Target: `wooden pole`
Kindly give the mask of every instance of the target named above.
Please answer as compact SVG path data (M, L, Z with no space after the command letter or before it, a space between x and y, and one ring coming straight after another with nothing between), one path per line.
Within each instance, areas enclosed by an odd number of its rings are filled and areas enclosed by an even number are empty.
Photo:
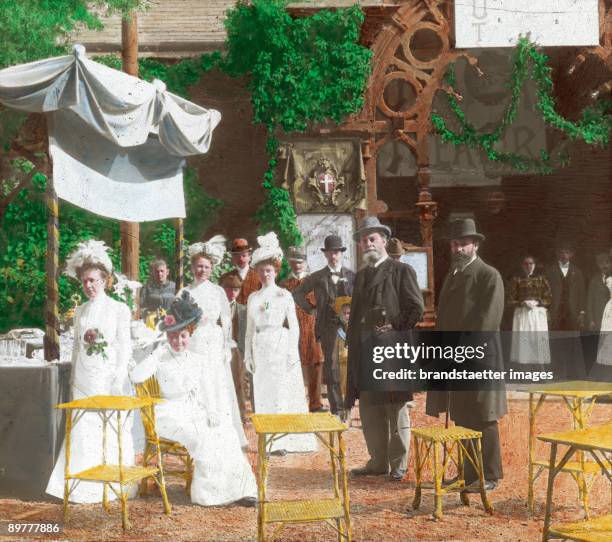
M138 280L139 276L139 224L132 222L121 222L121 254L122 272L131 280ZM123 71L134 76L138 77L138 42L137 19L136 12L131 12L128 17L122 20L122 61Z
M183 261L184 257L183 241L184 243L184 220L181 218L177 218L175 222L175 266L176 264L175 283L177 292L184 287Z
M57 195L54 189L52 168L51 166L47 181L46 203L47 207L47 242L46 265L46 282L45 323L44 351L45 361L59 360L60 356L59 329L59 298L58 287L59 253L59 204Z

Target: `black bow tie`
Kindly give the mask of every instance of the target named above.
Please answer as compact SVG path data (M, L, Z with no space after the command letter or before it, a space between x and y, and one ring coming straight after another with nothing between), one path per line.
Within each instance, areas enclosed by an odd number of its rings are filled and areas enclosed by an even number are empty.
M332 271L331 274L332 276L336 276L340 277L341 276L341 272Z

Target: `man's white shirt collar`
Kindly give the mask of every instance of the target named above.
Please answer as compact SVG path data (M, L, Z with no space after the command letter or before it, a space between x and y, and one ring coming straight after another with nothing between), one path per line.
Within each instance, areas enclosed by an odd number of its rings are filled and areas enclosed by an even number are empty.
M467 263L462 267L456 267L454 270L453 275L457 273L459 271L463 272L468 266L476 260L477 256L475 255L474 254L468 263Z
M559 261L559 263L558 261L559 267L564 277L567 276L569 269L570 262L568 262L565 264Z
M375 268L379 267L382 263L388 259L388 254L387 254L382 257L375 263L373 267Z
M246 277L250 268L248 265L243 268L236 267L236 269L238 272L242 280L244 280Z

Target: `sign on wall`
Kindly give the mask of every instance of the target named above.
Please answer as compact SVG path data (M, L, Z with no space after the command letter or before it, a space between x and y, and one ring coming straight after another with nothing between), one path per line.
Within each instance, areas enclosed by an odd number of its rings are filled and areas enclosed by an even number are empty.
M355 246L352 237L355 227L352 215L344 214L340 215L320 214L303 214L297 216L298 226L304 238L308 266L311 273L324 267L327 263L323 253L320 249L324 246L324 238L332 234L339 235L347 248L344 258L343 265L355 271L357 264Z
M599 44L599 23L598 0L455 0L455 31L457 48L506 47L514 47L519 36L530 33L530 39L543 46L595 46Z

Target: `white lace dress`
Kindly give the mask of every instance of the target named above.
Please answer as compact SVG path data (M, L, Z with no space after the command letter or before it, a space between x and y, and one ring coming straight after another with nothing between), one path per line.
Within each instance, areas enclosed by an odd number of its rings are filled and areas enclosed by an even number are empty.
M242 450L238 435L234 428L231 414L225 406L227 398L215 383L214 368L209 364L204 363L201 357L190 351L176 353L167 346L159 348L131 371L132 381L139 384L155 374L159 383L161 394L165 401L155 407L157 432L160 436L180 442L186 447L194 461L194 476L191 488L191 499L193 503L208 506L228 504L245 497L257 497L256 481L249 463Z
M309 413L299 355L299 327L293 298L290 292L275 285L271 285L252 293L249 297L247 307L247 324L245 344L245 363L254 365L253 381L254 393L254 412L260 414L295 413ZM272 450L285 450L289 452L303 452L316 450L315 436L311 434L285 436L274 443Z
M127 306L101 293L95 298L78 307L75 313L74 338L72 357L72 398L77 399L97 395L131 395L131 387L127 374L129 360L131 356L130 328L131 316ZM76 473L102 463L102 422L97 413L85 413L71 431L70 473ZM93 482L79 482L71 494L70 501L80 503L102 502L103 484ZM63 499L64 487L65 442L64 442L45 492ZM103 336L108 345L105 349L106 359L100 354L88 355L84 335L86 330L97 329ZM134 465L134 455L131 422L123 425L122 444L123 465ZM107 464L118 464L118 449L116 433L107 429ZM108 491L108 500L117 498L113 491Z
M195 331L192 336L189 348L202 358L216 387L225 393L225 405L219 405L220 410L227 409L231 414L233 422L242 446L246 448L248 444L243 428L231 371L231 350L232 346L231 311L224 289L208 281L198 284L192 284L180 290L177 295L179 298L183 291L187 291L203 312L202 316Z

